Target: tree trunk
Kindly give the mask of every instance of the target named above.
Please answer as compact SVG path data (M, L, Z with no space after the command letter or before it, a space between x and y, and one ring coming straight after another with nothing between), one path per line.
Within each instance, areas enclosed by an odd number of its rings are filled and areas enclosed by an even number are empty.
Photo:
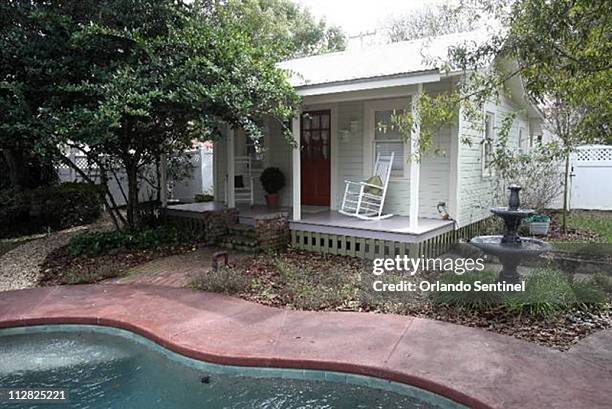
M127 214L127 219L128 227L132 229L137 226L138 219L137 211L138 209L138 196L139 192L138 185L138 170L135 164L126 164L126 171L128 179L128 191Z
M125 225L126 221L119 210L109 189L107 181L106 173L103 166L98 162L101 172L101 183L104 188L104 191L100 193L101 202L105 204L113 222L117 230L121 228L121 225ZM62 155L60 160L71 168L84 179L83 180L90 184L95 185L95 182L67 156Z
M23 152L12 149L2 149L3 155L8 168L9 178L10 184L17 189L23 189L28 187L29 179L29 169L27 165L28 161L24 157Z
M566 156L565 167L565 178L563 198L562 226L562 233L566 235L567 229L567 219L568 207L569 185L570 177L569 173L570 167L570 156L569 152Z

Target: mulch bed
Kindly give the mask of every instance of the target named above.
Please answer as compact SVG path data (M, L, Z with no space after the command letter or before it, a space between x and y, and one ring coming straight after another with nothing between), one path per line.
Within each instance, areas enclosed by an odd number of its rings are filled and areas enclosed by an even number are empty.
M586 230L581 230L573 228L568 227L565 233L562 232L561 225L553 219L550 225L549 232L546 238L547 240L569 242L600 242L600 236L593 232Z
M95 283L110 278L124 276L130 268L137 266L158 258L194 251L197 247L192 244L165 247L152 250L121 251L114 253L94 257L84 256L73 257L69 254L66 246L56 249L47 256L41 268L41 278L38 285L45 286L73 284Z
M598 311L589 311L574 309L546 319L538 319L531 316L508 312L502 305L482 312L428 303L424 294L414 293L419 300L413 304L368 304L357 297L330 305L323 304L313 309L321 311L342 311L394 313L433 319L473 327L481 328L561 350L566 350L583 338L595 332L612 326L612 312L609 308ZM360 274L371 274L370 269L364 265L364 261L352 257L323 255L295 250L290 250L278 256L259 255L248 258L235 268L258 282L256 288L236 295L244 299L275 307L295 309L299 308L282 296L283 292L282 283L279 282L278 260L302 270L318 271L322 273L322 277L338 268L354 277L346 280L349 284L358 281Z
M545 346L550 347L564 351L570 348L581 339L599 330L610 328L612 324L612 315L609 309L596 312L574 309L562 314L543 320L524 315L520 316L509 312L502 308L494 309L488 311L478 312L440 306L429 306L424 308L411 310L409 314L421 317L439 320L472 327L481 328L502 334L511 336Z

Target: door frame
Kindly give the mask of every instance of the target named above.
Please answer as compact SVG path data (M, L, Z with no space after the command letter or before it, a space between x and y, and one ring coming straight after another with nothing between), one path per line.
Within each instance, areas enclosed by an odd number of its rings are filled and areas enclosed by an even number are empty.
M338 206L337 191L337 179L338 175L337 162L338 142L337 138L338 118L337 114L338 110L338 103L330 103L328 104L318 104L304 105L301 114L311 111L323 111L328 110L330 113L330 209L336 210ZM300 169L300 178L301 176L301 167Z

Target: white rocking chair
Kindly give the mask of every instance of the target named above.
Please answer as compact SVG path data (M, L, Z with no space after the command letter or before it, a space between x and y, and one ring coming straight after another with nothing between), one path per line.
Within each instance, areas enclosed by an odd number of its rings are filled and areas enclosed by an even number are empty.
M394 152L389 156L382 156L378 153L374 170L374 175L380 178L382 185L373 184L364 182L345 181L346 186L342 206L339 212L344 215L356 217L365 220L379 220L388 218L393 216L392 214L382 215L389 180L392 168L394 157ZM373 194L371 190L378 190L379 194Z

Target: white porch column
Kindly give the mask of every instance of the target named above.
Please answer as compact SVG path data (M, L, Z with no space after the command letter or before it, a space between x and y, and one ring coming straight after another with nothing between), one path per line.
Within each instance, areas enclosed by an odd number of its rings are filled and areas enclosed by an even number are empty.
M167 154L161 154L160 157L160 199L162 208L166 208L168 203L167 194Z
M205 188L206 188L205 184L206 170L204 165L205 157L205 153L204 148L203 146L199 146L200 164L200 168L201 188L201 192L205 194Z
M301 144L300 126L301 112L293 118L292 129L293 137L295 145L292 154L292 184L293 190L292 194L293 214L293 220L297 221L301 220L301 157L300 142Z
M234 131L229 124L227 126L227 133L226 137L227 151L227 184L226 182L227 190L226 194L227 200L226 204L228 208L235 208L235 166Z
M420 178L420 161L416 159L418 152L419 146L418 142L420 134L420 120L418 112L418 101L423 90L422 84L419 84L417 94L412 97L412 106L413 126L410 139L411 150L410 155L410 228L415 230L418 226L419 202Z

